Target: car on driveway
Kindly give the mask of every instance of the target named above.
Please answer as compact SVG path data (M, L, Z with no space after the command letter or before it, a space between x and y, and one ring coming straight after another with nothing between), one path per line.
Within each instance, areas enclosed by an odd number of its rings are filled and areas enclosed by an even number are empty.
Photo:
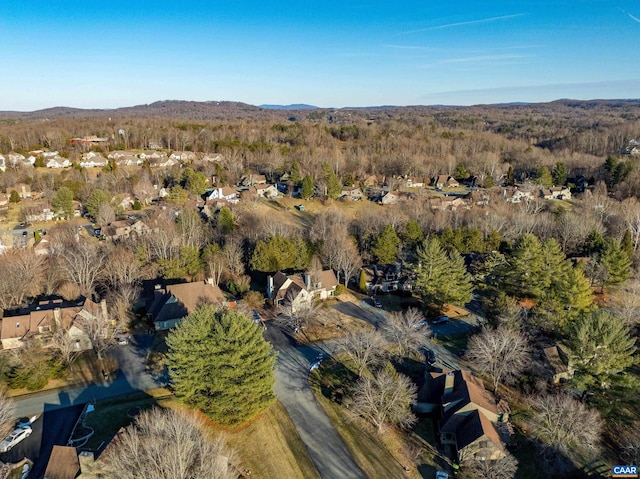
M382 308L382 304L377 298L372 296L371 299L372 305L377 308Z
M17 428L4 439L0 444L0 452L7 452L22 441L31 435L32 431L31 427L25 427L21 428Z
M445 324L451 321L449 317L445 315L441 315L433 321L433 323L434 325Z
M117 345L126 345L130 342L129 341L127 337L120 337L116 338Z
M429 349L426 349L424 353L425 353L426 362L431 366L435 365L436 360L436 356L433 350Z

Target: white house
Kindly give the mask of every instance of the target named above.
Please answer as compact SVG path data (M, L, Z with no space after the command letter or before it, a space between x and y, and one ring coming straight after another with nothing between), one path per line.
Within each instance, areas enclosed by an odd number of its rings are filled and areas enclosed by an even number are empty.
M79 165L83 168L103 167L108 164L108 161L102 154L94 152L90 152L82 154L82 160Z
M210 191L207 196L207 201L221 200L225 200L229 202L234 204L239 202L238 194L236 190L230 187L226 186L222 187L216 188Z
M334 295L338 281L332 269L312 273L310 272L286 276L283 272L278 272L273 276L268 276L267 291L268 297L273 300L275 305L285 304L291 307L293 312L303 308L315 299L325 300Z
M173 151L169 157L171 159L178 162L192 161L196 159L196 154L192 152L188 151Z
M0 171L5 172L6 170L5 158L4 156L0 154Z
M71 162L67 159L59 156L56 156L51 158L46 161L46 167L49 168L66 168L71 166Z

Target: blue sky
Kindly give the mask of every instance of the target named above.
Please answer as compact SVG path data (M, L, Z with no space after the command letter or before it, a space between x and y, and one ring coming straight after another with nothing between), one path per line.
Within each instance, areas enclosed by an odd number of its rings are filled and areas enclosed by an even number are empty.
M640 72L636 47L640 44L640 2L627 0L617 3L606 0L543 1L459 1L454 5L432 5L426 1L309 1L245 0L172 2L131 0L73 1L22 0L0 2L0 110L31 110L56 106L107 108L136 105L161 100L227 100L258 104L308 103L325 107L434 104L469 104L526 101L548 101L560 98L640 98Z

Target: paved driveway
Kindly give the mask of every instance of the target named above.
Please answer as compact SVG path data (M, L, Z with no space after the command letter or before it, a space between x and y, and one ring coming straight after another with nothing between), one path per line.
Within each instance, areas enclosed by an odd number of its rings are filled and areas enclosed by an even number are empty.
M331 479L359 479L366 476L355 462L346 445L321 407L316 401L308 382L309 366L322 350L312 346L297 347L296 342L277 325L269 323L265 335L279 353L276 365L276 380L275 391L295 426L313 462L322 478Z
M165 375L154 376L145 371L145 359L154 337L150 335L133 336L128 345L117 346L108 353L118 360L121 368L116 377L103 382L81 387L64 390L41 393L15 399L18 416L29 416L52 410L114 397L164 386L168 380Z

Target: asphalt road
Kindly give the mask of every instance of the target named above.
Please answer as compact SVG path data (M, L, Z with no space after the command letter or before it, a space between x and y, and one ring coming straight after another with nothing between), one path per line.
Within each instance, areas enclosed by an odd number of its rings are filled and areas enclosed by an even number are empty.
M145 358L153 340L152 335L142 335L133 337L128 345L117 346L109 352L119 361L121 368L116 377L103 382L81 387L59 391L48 392L15 399L18 416L29 416L53 410L133 393L164 386L167 380L165 376L153 376L145 371Z
M364 479L365 475L355 462L346 445L321 407L316 401L308 382L309 366L322 350L312 346L298 346L293 338L277 325L270 322L264 335L279 353L276 365L276 380L275 391L295 426L307 450L322 479Z

